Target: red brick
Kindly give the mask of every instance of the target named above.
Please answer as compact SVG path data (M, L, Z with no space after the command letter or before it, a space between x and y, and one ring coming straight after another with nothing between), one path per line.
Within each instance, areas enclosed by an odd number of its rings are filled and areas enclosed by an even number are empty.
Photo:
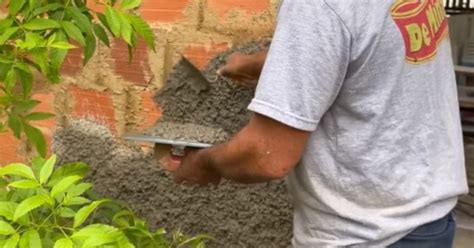
M9 164L9 163L20 162L24 161L24 157L18 152L19 149L21 144L20 140L16 139L10 132L6 132L4 133L0 133L0 166L3 166Z
M203 70L207 65L209 61L219 53L223 52L229 48L229 44L225 42L221 43L206 45L190 45L186 48L184 52L184 56L188 58L194 65Z
M82 89L76 86L69 86L69 92L72 98L73 103L72 116L76 118L82 118L91 119L96 121L107 126L113 131L117 131L116 125L115 110L113 105L112 94L109 92L98 92L98 91Z
M140 112L142 122L139 124L139 128L142 129L148 128L152 126L161 118L162 114L161 110L157 107L156 103L153 100L153 94L147 91L143 91L142 95L141 112L141 114Z
M149 21L156 21L160 22L171 23L176 21L184 17L184 11L190 0L144 0L141 9L141 14L143 18Z
M41 102L38 106L33 109L33 112L43 112L50 113L54 114L54 93L50 92L52 93L37 93L33 94L32 98L41 101ZM36 121L33 123L37 126L48 127L46 128L53 129L55 126L56 122L54 118L54 117L49 119L40 121Z
M145 42L142 40L140 40L134 53L131 63L129 61L128 49L126 43L122 41L116 40L113 47L111 52L116 73L126 80L134 83L141 86L147 86L150 81L151 77L151 70L149 65L148 56L148 49Z
M98 4L97 1L88 1L87 3L87 7L92 10L94 11L103 13L105 10L105 5L101 4Z
M243 10L250 13L255 13L262 12L266 10L270 7L270 0L242 0L238 1L232 0L208 0L208 6L210 10L216 13L222 17L228 14L229 11L234 9Z
M81 71L83 67L82 65L83 61L82 52L84 50L77 48L79 49L71 49L68 54L64 62L61 72L65 74L73 76Z
M51 153L51 142L53 133L56 125L56 121L54 117L49 119L40 121L36 121L32 122L32 125L40 129L45 137L47 143L47 147L48 155L52 154ZM41 112L54 113L54 93L36 93L33 95L33 99L41 101L39 105L33 109L33 112Z

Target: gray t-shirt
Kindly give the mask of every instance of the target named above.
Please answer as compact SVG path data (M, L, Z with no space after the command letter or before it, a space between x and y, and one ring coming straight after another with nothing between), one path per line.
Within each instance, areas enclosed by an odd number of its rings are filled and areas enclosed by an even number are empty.
M383 247L395 242L418 226L443 217L453 209L459 195L467 193L467 183L464 166L463 145L454 73L449 42L447 22L441 0L412 1L372 0L286 0L281 6L277 28L255 97L248 109L274 119L294 128L312 132L304 156L287 180L295 206L293 246L298 247Z

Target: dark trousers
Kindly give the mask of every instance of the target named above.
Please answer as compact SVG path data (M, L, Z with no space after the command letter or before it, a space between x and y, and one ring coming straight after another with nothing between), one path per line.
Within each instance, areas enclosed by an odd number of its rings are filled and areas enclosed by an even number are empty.
M430 223L424 225L419 227L394 244L388 247L391 248L449 248L453 247L453 242L455 233L456 225L455 221L453 217L452 212L446 216L440 219Z

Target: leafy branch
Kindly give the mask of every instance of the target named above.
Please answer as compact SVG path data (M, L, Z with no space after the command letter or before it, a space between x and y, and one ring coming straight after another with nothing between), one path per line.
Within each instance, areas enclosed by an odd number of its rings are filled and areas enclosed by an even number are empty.
M168 236L165 229L151 231L147 223L137 218L129 208L111 200L90 197L92 184L81 182L90 169L87 165L82 163L70 163L55 169L56 155L47 160L40 158L34 159L31 167L24 164L11 164L0 169L0 247L12 248L16 247L25 248L36 247L72 248L99 247L124 248L140 247L149 248L175 248L182 247L203 248L210 237L203 235L189 237L178 231Z
M46 156L46 144L45 139L41 131L32 125L33 121L44 120L55 116L49 113L34 112L34 108L41 102L32 99L32 91L34 83L34 76L36 72L46 77L51 84L58 84L61 80L60 74L62 66L70 50L82 48L84 65L88 63L96 51L98 41L110 48L110 38L121 39L127 43L131 60L139 38L142 38L151 49L155 50L154 35L149 25L136 13L142 2L141 0L95 0L96 4L104 6L105 13L94 11L87 6L87 0L0 0L0 4L8 5L8 13L5 18L0 20L0 132L9 128L18 139L24 135L42 157Z

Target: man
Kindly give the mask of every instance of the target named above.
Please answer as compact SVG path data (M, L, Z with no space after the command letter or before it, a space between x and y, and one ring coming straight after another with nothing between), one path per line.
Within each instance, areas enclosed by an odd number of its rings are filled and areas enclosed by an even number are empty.
M197 184L219 183L222 177L242 183L258 183L287 177L290 193L294 200L294 247L452 247L455 225L450 213L455 206L459 195L465 194L467 189L457 96L448 32L447 21L441 0L400 1L352 0L285 0L281 6L277 27L267 57L265 52L250 56L235 55L220 73L248 81L258 75L260 66L266 61L258 83L255 97L249 107L255 114L249 123L227 143L208 149L191 151L183 158L172 158L170 165L176 168L175 179L178 183Z

